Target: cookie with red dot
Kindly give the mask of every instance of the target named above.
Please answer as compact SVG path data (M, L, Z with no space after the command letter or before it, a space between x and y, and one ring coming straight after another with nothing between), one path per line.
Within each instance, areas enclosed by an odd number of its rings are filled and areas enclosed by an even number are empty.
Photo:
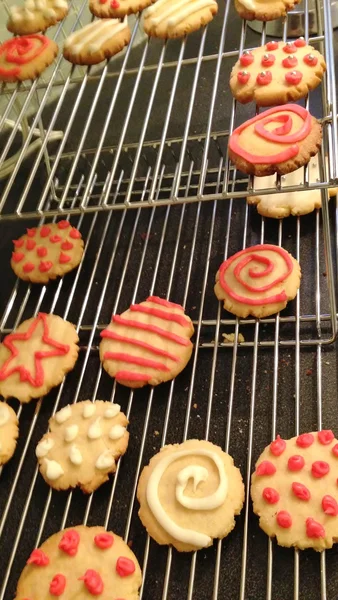
M285 17L288 11L292 10L296 4L300 3L300 0L235 0L235 7L241 18L248 20L270 21L281 17Z
M78 266L82 258L84 245L81 233L66 220L63 220L56 223L47 223L38 227L28 228L25 234L13 241L14 246L11 261L11 266L16 275L23 280L43 284L48 283L48 281L64 275Z
M90 0L89 5L90 11L96 16L100 18L122 18L128 15L137 13L141 11L152 4L156 0Z
M312 548L319 551L329 548L338 540L338 487L337 483L338 461L338 441L331 430L323 430L318 432L304 433L285 441L279 436L265 449L257 461L251 484L251 494L254 512L259 516L261 528L271 537L276 537L278 544L287 547L295 546L300 549Z
M250 50L244 50L232 70L230 78L230 86L233 96L240 102L244 104L253 101L260 106L273 106L297 100L306 96L310 90L314 89L321 83L326 67L324 57L313 47L307 44L302 37L291 42L279 42L271 41L260 47Z
M104 600L137 600L139 596L139 591L142 581L142 573L138 562L133 552L121 537L112 532L108 532L102 527L87 527L82 525L60 531L49 538L39 548L32 551L18 581L15 600L44 600L48 598L61 597L70 600L77 598L96 598Z

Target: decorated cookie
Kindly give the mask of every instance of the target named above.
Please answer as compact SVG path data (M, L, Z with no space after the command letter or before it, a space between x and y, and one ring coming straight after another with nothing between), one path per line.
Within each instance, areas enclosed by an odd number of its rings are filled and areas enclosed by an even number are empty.
M184 310L182 306L155 296L151 296L144 302L132 306L121 315L114 315L110 324L101 334L102 340L100 344L100 356L104 369L121 384L134 388L142 387L147 384L154 385L173 379L183 370L191 356L193 346L190 339L194 331L190 318L184 314Z
M58 46L54 41L41 34L34 34L18 37L14 37L6 41L0 45L0 81L9 82L13 82L36 79L53 61L58 51Z
M338 539L338 488L337 484L338 442L331 430L324 430L319 432L305 433L285 441L279 436L265 449L257 461L255 471L252 476L251 493L254 511L260 518L260 526L269 536L277 538L278 544L289 547L295 546L301 549L310 548L320 551L331 547Z
M81 237L81 233L67 221L64 220L57 223L49 223L35 228L27 229L27 233L22 236L17 240L13 240L14 248L11 261L11 266L16 275L23 280L42 284L65 274L77 267L81 260L83 253L83 241Z
M274 218L283 218L291 215L298 216L307 214L321 207L321 190L310 189L310 190L293 192L281 192L264 195L258 195L247 197L247 203L257 205L257 212L263 216ZM303 187L304 177L304 169L300 168L293 172L282 177L282 186L298 186ZM258 177L254 179L254 188L257 192L261 189L275 188L276 184L276 176L271 175L266 177ZM315 156L310 162L308 171L309 183L313 184L321 180L319 171L318 156ZM328 190L330 197L337 194L337 188L332 188Z
M293 104L272 108L247 121L234 130L229 140L229 154L231 159L241 171L258 176L262 176L277 173L282 175L291 172L308 163L311 157L317 154L320 147L322 136L321 124L303 107Z
M162 545L172 544L178 551L187 552L210 546L215 538L221 539L227 536L235 526L234 516L240 514L244 500L244 487L240 471L234 465L232 457L217 446L209 442L200 440L189 440L184 443L166 446L150 460L149 465L143 469L138 485L137 496L140 503L139 515L150 536Z
M115 19L102 19L94 21L77 31L71 34L65 41L63 52L65 58L75 64L87 65L96 64L110 58L122 50L124 46L129 43L131 36L130 29L128 25L127 18L122 21Z
M208 24L218 12L218 5L216 0L157 0L154 4L144 11L143 16L143 25L145 33L149 36L161 38L175 38L182 37L195 31Z
M19 430L18 429L18 420L15 411L8 405L1 401L0 406L0 467L10 460L14 453L16 446L16 441L18 437Z
M248 20L253 20L268 21L280 18L286 16L288 11L292 10L296 4L297 4L302 0L235 0L235 6L237 11L242 18Z
M156 0L89 0L89 7L91 12L96 16L100 18L122 18L127 15L137 13L150 5L150 4Z
M50 389L60 384L66 373L73 369L78 355L78 336L74 326L60 317L52 314L39 313L38 315L21 323L13 333L6 336L0 345L0 394L5 398L14 397L23 403L27 403L33 398L38 398L47 394Z
M269 42L264 46L251 50L245 50L232 70L230 78L230 88L235 98L242 103L254 101L260 106L273 106L286 103L291 100L295 101L306 96L310 90L314 89L321 83L326 67L323 56L311 46L307 45L303 38L290 42Z
M138 600L139 595L138 591L142 582L142 573L135 555L122 538L112 532L108 532L102 527L75 526L61 531L53 535L44 542L39 549L33 550L19 579L16 594L15 600L46 600L50 598L59 597L69 600L79 599L83 600L95 597L104 600Z
M239 317L246 317L251 315L257 318L263 318L278 312L286 307L287 302L295 298L300 284L301 273L299 263L287 251L277 245L263 244L246 248L224 261L216 275L215 293L218 299L224 302L224 308Z
M49 432L45 434L37 446L36 450L40 471L46 482L55 489L63 490L79 486L86 493L91 493L108 479L109 474L116 472L116 462L120 456L124 454L128 445L129 434L126 430L128 423L126 416L120 411L120 405L98 400L94 402L87 400L63 408L49 420Z
M7 29L15 34L22 35L37 33L45 30L49 27L55 24L66 16L68 12L68 2L65 0L25 0L24 6L12 6L9 10L9 18L7 24Z

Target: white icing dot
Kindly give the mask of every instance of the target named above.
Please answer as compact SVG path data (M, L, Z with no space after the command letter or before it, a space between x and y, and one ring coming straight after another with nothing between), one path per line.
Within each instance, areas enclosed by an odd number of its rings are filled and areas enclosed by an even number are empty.
M82 414L83 418L89 418L95 413L96 409L96 407L94 403L87 403L83 405L83 410Z
M50 437L45 439L38 444L36 448L36 455L38 458L46 456L50 449L52 449L54 445L54 440Z
M95 464L96 468L101 470L109 468L115 463L114 459L110 451L108 450L99 455L99 456Z
M9 411L8 407L3 403L1 403L0 406L0 427L4 425L8 422L10 414Z
M101 417L98 417L90 426L88 430L88 434L87 434L90 439L97 439L101 437L102 433L101 427L100 425Z
M65 429L64 438L66 442L70 442L74 440L77 437L79 429L78 425L74 424L69 426Z
M69 454L70 461L75 465L79 465L82 464L83 460L82 455L79 448L74 444L70 447Z
M119 404L117 404L113 403L104 413L104 417L107 418L113 418L119 413L121 408Z
M55 414L55 419L59 425L63 423L70 418L72 413L71 406L69 405L67 405Z
M55 480L57 479L64 474L64 471L61 466L58 462L53 460L49 460L45 457L45 462L47 466L46 473L46 477L51 480Z
M117 440L121 438L124 434L126 430L126 428L118 424L112 427L109 433L109 438L113 440Z

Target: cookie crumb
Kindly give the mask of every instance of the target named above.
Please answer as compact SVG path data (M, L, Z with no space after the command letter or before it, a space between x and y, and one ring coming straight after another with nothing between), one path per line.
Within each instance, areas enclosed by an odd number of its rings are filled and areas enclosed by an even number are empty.
M227 334L228 333L223 333L222 336L224 340L224 343L234 343L235 341L235 333ZM244 336L240 333L238 335L238 343L243 343L245 340Z

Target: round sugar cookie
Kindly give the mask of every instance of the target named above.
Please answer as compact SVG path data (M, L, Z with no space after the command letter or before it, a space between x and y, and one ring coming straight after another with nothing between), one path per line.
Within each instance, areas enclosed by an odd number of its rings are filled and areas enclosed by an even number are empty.
M7 29L11 32L17 35L23 35L36 33L44 31L49 27L54 25L66 17L69 9L67 0L25 0L24 5L20 6L13 5L9 9L9 18L7 22Z
M48 281L64 275L78 266L82 258L84 245L81 234L76 228L71 226L70 222L65 219L56 223L49 223L35 228L27 229L27 232L18 239L13 241L14 247L11 260L11 266L16 275L23 280L43 284L48 283Z
M235 7L241 18L248 20L270 21L286 16L288 11L292 10L301 0L235 0Z
M118 19L103 19L95 20L69 35L65 41L63 52L65 58L74 64L84 64L86 65L97 64L115 55L123 49L129 42L131 38L131 32L126 17L122 22Z
M138 13L150 5L150 4L156 0L89 0L89 9L94 15L100 18L122 18L128 15Z
M285 308L288 301L294 299L300 284L301 273L299 263L283 248L269 244L262 244L246 248L224 261L216 275L216 282L214 289L217 299L224 302L224 308L239 317L244 318L251 315L257 318L263 318L276 313Z
M141 569L133 552L121 537L112 532L108 532L102 527L88 527L82 525L62 530L48 538L38 549L33 550L20 576L17 587L15 600L29 599L34 600L46 600L50 598L59 597L69 600L83 600L95 597L104 600L138 600L142 577Z
M16 442L19 433L17 416L14 410L8 405L1 401L0 406L0 467L8 462L13 455L16 447Z
M176 38L185 36L195 31L208 24L218 12L218 5L216 0L157 0L154 4L145 10L142 16L144 31L149 36L160 38Z
M269 536L276 537L278 545L290 547L294 546L300 549L312 548L319 551L329 548L338 540L338 488L337 484L338 464L338 442L331 430L324 430L319 432L305 433L287 440L277 437L263 452L257 461L255 471L252 476L251 491L254 512L260 517L259 525Z
M101 334L102 340L100 344L100 356L104 369L121 384L134 388L142 387L147 384L154 385L173 379L183 370L191 357L193 346L190 339L194 331L190 318L185 314L182 306L155 296L150 296L146 301L133 305L121 315L114 315L110 324Z
M128 423L126 416L122 413L118 404L97 400L93 402L87 400L66 406L56 413L49 421L49 430L37 445L36 454L38 459L40 472L48 485L57 490L64 490L78 486L86 493L91 493L108 480L110 473L116 472L116 463L120 456L124 454L128 446L129 434L126 430Z
M184 443L166 446L150 460L149 465L142 470L138 486L137 495L140 505L139 516L149 535L162 545L172 544L178 551L187 552L196 550L212 545L213 539L226 537L235 526L235 515L240 514L244 500L244 487L240 471L234 464L232 457L217 446L207 441L199 440L189 440Z
M52 63L58 52L58 46L54 41L41 34L33 34L17 37L13 37L3 42L0 46L0 81L11 83L28 80L34 80Z

